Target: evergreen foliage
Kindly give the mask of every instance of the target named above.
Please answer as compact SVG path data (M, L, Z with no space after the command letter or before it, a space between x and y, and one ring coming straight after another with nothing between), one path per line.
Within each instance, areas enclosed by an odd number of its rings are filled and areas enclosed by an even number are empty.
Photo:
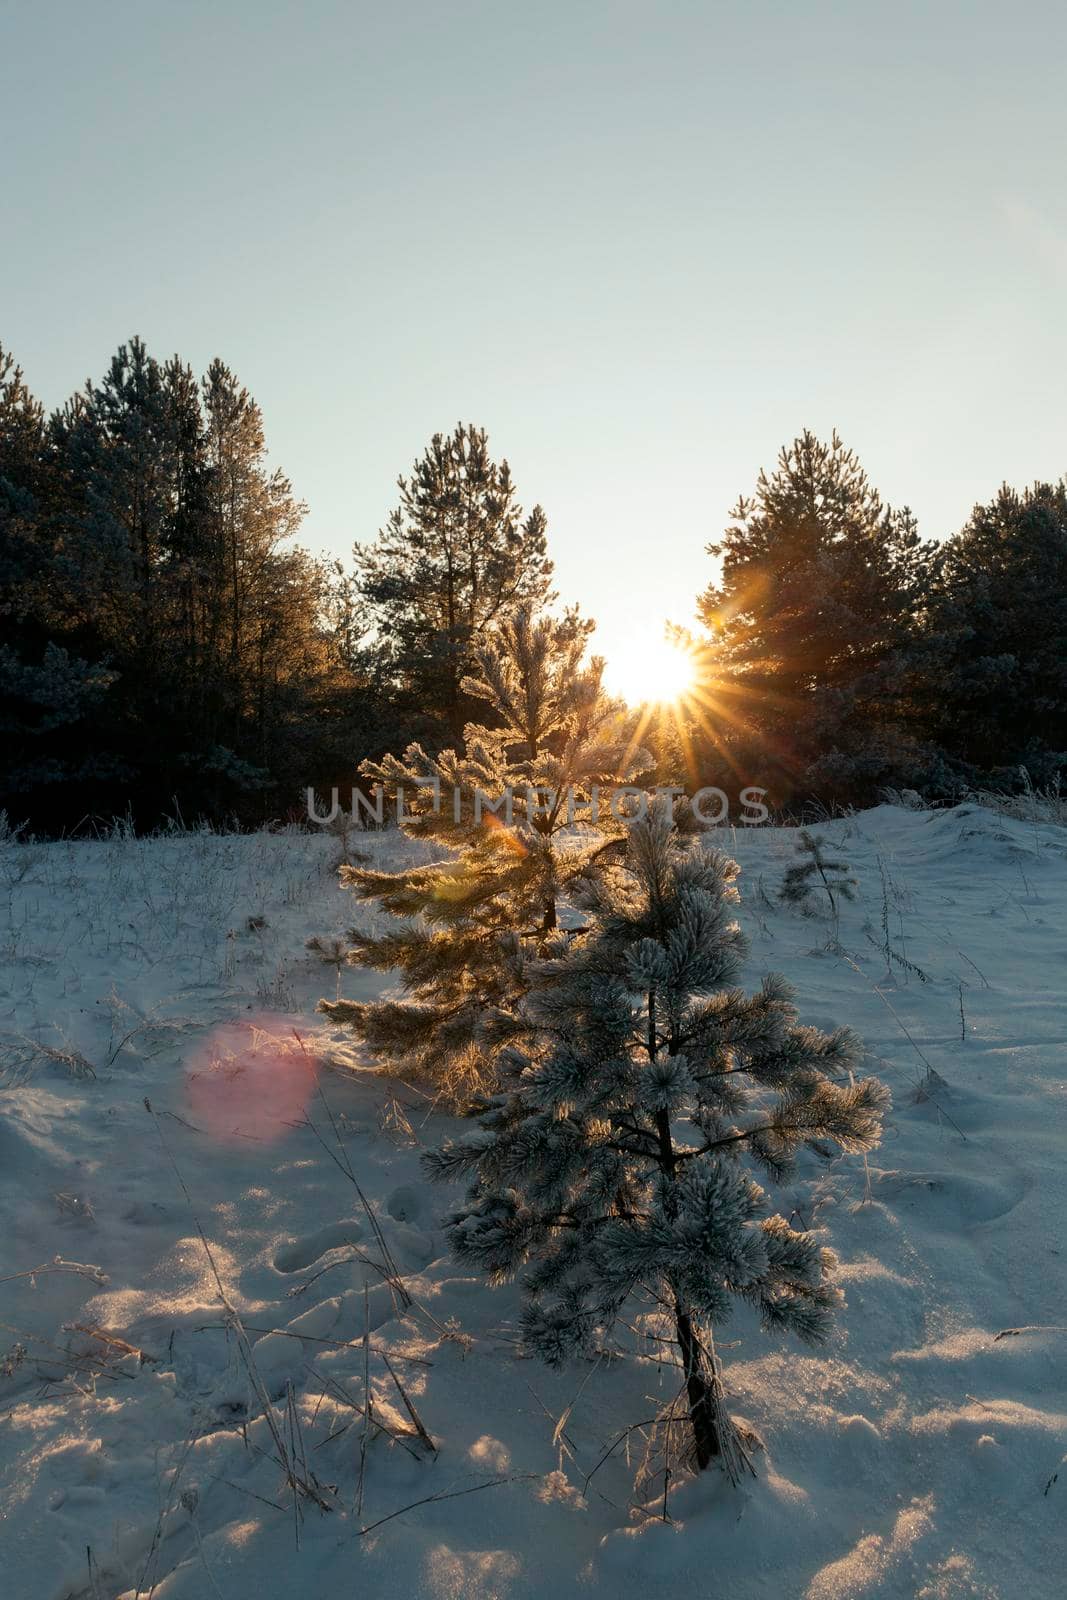
M76 734L116 677L103 664L91 665L52 639L43 625L55 568L55 554L45 521L49 487L43 409L30 393L12 356L0 348L0 616L4 637L0 649L0 736L6 780L0 776L0 790L22 796L67 782L85 782L101 770L100 755L83 746Z
M927 633L922 658L924 694L921 709L933 745L943 752L945 764L967 779L997 786L1016 783L1020 766L1025 766L1037 784L1053 783L1067 764L1067 479L1054 484L1037 484L1021 494L1005 485L989 504L976 506L965 528L942 550L930 598Z
M400 708L412 724L459 739L470 716L478 713L463 684L491 630L519 606L536 608L548 600L552 566L547 557L546 518L539 505L524 518L507 461L492 461L485 429L459 423L450 435L436 434L407 479L399 478L400 503L372 546L356 552L362 594L371 611L380 640L389 651L400 694Z
M916 749L907 706L907 649L916 632L932 551L920 541L911 512L885 506L851 450L834 434L827 445L807 430L780 452L774 472L760 472L754 496L737 501L732 524L708 552L721 558L721 576L699 599L700 614L711 632L706 700L729 758L768 785L779 804L796 792L868 800L891 777L911 777L922 753Z
M286 476L269 463L260 407L221 360L200 380L178 356L158 361L136 337L118 349L104 373L48 418L10 353L0 354L0 804L45 831L120 812L149 827L173 811L253 822L303 811L304 790L348 786L360 761L413 742L433 758L460 745L468 721L499 732L511 716L469 689L485 645L515 611L547 602L552 574L542 509L523 514L507 462L492 460L485 431L466 423L435 437L400 486L400 503L351 571L298 547L304 507ZM941 798L972 789L1018 789L1023 768L1041 789L1063 783L1067 746L1067 480L1001 491L940 548L920 541L911 513L886 506L843 441L803 433L780 453L711 550L722 570L698 601L707 635L687 642L699 664L699 686L677 706L633 708L629 734L653 751L646 781L737 791L739 777L766 790L772 805L812 801L868 804L891 786Z
M340 875L360 901L375 902L398 920L396 928L378 936L353 930L349 963L398 973L408 995L403 1001L323 1001L319 1009L355 1030L374 1052L403 1072L435 1081L454 1099L493 1080L495 1054L481 1028L486 1009L512 1004L525 985L525 956L557 928L559 896L568 881L607 857L622 829L605 802L590 833L591 803L597 786L626 782L648 765L648 754L627 739L622 711L602 692L600 659L583 662L590 627L571 612L560 621L523 610L500 624L479 650L476 672L463 680L464 693L494 716L494 727L468 723L462 748L432 756L415 743L401 756L365 762L360 770L392 797L402 794L407 836L445 846L450 854L431 864L393 873L346 865Z
M283 474L268 467L260 408L221 362L213 362L202 384L178 357L161 363L135 338L119 349L105 373L47 421L10 357L0 352L0 612L5 622L0 674L0 801L42 827L70 825L91 812L130 812L141 825L152 825L177 804L188 815L238 813L249 821L296 803L306 784L333 780L354 754L378 748L372 716L360 716L361 665L334 625L345 580L292 543L305 511ZM349 605L348 641L356 625Z
M796 840L796 850L800 859L787 868L780 891L781 900L793 904L802 904L810 900L813 892L820 891L826 895L835 926L839 918L840 900L855 900L856 880L849 876L848 862L826 857L822 841L805 829L801 829Z
M754 1308L766 1330L816 1342L826 1335L841 1297L833 1282L834 1259L815 1234L795 1232L770 1206L755 1172L780 1180L805 1142L830 1139L849 1152L877 1144L888 1095L879 1080L853 1078L861 1041L846 1028L829 1035L799 1024L785 981L769 976L751 997L734 985L746 948L733 914L738 867L722 853L677 836L665 799L629 827L624 859L585 883L577 898L587 922L582 936L556 940L530 968L528 993L518 1011L497 1014L491 1032L502 1045L503 1080L476 1133L428 1155L426 1169L436 1180L472 1179L467 1201L446 1224L454 1255L498 1283L518 1276L524 1299L523 1330L528 1347L553 1366L606 1340L631 1299L659 1310L678 1347L697 1466L718 1461L736 1475L741 1447L724 1409L713 1335L738 1300Z

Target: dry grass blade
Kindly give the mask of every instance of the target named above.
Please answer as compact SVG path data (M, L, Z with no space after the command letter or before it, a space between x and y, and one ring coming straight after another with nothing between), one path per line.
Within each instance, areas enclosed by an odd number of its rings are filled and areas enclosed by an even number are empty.
M552 1437L553 1446L558 1447L564 1436L564 1431L575 1406L583 1393L585 1388L602 1363L602 1355L585 1376L574 1396L562 1412L555 1425Z
M337 1350L362 1349L362 1340L355 1341L335 1340L282 1328L266 1327L245 1323L244 1326L247 1332L263 1335L271 1334ZM435 1364L426 1358L393 1351L393 1359L414 1365L430 1367ZM228 1325L223 1324L200 1324L196 1332ZM382 1353L381 1348L372 1344L370 1349L376 1354Z
M437 1448L432 1438L423 1423L415 1407L394 1369L388 1356L382 1351L382 1360L400 1396L406 1410L420 1438L433 1453L437 1454Z
M620 1432L609 1445L586 1476L583 1486L583 1493L587 1492L592 1479L613 1454L617 1448L629 1439L630 1435L643 1429L654 1426L657 1420L654 1416L629 1425Z
M364 1415L364 1406L342 1386L338 1380L324 1377L307 1367L308 1376L321 1386L319 1404L328 1396L338 1401L361 1419ZM422 1459L411 1447L408 1441L416 1436L412 1430L401 1431L388 1426L380 1415L376 1414L371 1418L374 1428L402 1448L417 1462ZM346 1433L352 1424L347 1421L342 1427L334 1429L312 1448L318 1450Z
M366 1465L366 1456L371 1424L371 1413L372 1403L370 1390L369 1361L370 1332L369 1327L369 1292L365 1284L364 1293L363 1379L364 1383L364 1422L360 1443L360 1457L357 1496L357 1514L362 1515L364 1496Z
M459 1490L441 1492L429 1495L407 1505L360 1529L360 1536L366 1536L377 1528L402 1515L425 1504L438 1503L514 1482L535 1480L539 1474L525 1473L513 1475L504 1476Z
M291 1381L287 1380L286 1387L286 1417L290 1458L295 1462L298 1458L298 1442L294 1395ZM302 1517L300 1498L294 1487L293 1502L295 1548L300 1551L300 1529Z
M107 1275L97 1266L66 1260L57 1255L51 1261L23 1271L0 1278L0 1284L28 1278L33 1278L50 1273L70 1273L88 1278L101 1286L106 1286L110 1281Z
M102 1343L109 1349L115 1351L118 1359L131 1355L136 1355L141 1364L157 1364L160 1358L149 1354L139 1347L128 1342L117 1335L111 1334L96 1326L79 1323L65 1325L66 1330L80 1332Z

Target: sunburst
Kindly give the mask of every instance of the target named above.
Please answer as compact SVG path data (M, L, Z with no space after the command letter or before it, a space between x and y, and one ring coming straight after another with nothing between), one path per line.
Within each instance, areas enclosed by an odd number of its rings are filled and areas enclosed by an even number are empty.
M638 635L631 647L607 663L605 674L606 686L634 708L645 705L666 706L677 704L691 693L695 685L696 670L693 656L680 646L661 636Z

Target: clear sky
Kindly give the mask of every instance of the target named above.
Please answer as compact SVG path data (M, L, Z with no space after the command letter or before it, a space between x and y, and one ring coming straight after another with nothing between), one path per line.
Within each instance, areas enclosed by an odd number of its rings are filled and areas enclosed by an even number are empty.
M47 405L58 404L136 331L160 357L178 351L200 370L219 353L262 403L272 452L311 507L305 543L343 553L375 532L395 501L395 483L434 432L473 419L510 461L525 504L544 503L561 594L598 617L609 660L667 615L685 622L712 566L703 551L759 468L802 427L842 432L888 500L911 503L926 534L947 534L1004 479L1021 483L1067 471L1067 114L1064 107L1067 11L1060 1L794 4L577 0L387 3L0 0L0 334Z

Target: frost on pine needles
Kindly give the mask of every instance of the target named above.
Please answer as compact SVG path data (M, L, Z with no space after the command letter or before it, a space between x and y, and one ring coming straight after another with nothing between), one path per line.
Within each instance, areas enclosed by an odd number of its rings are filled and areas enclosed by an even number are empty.
M782 1179L806 1140L832 1140L845 1151L865 1151L877 1143L889 1095L878 1079L852 1076L862 1046L848 1028L828 1034L799 1024L785 980L770 976L752 996L734 985L746 947L735 917L737 866L721 852L680 838L664 802L630 827L625 857L578 893L587 931L569 944L561 939L535 964L522 1008L494 1020L506 1076L475 1134L428 1155L425 1166L435 1179L471 1178L466 1204L447 1221L452 1252L499 1283L518 1277L524 1297L523 1330L527 1347L553 1365L598 1347L633 1300L662 1311L678 1348L696 1465L719 1463L736 1478L744 1458L741 1442L724 1408L713 1334L739 1299L754 1308L765 1330L815 1343L826 1337L841 1297L833 1282L835 1259L813 1233L795 1232L770 1206L756 1174Z
M841 900L854 901L857 884L856 879L850 876L848 863L842 860L832 859L825 854L822 841L805 829L800 829L796 845L798 860L787 868L780 891L780 898L787 903L803 906L810 903L815 892L820 891L827 897L830 913L836 927L839 921Z
M625 781L648 766L651 758L628 737L620 709L600 689L601 660L584 661L589 628L572 612L561 621L521 611L499 626L478 654L478 676L464 679L464 691L486 703L496 726L466 725L463 748L432 757L418 745L360 769L394 798L402 792L407 836L443 846L442 860L393 873L344 866L340 877L361 902L374 902L398 920L380 937L352 930L346 963L398 974L405 998L377 1002L322 1001L319 1009L351 1028L380 1060L405 1075L431 1081L452 1104L464 1105L495 1082L497 1048L481 1026L488 1010L515 1005L525 986L525 960L556 930L559 899L573 876L593 869L623 830L605 805L594 830L585 819L598 786Z

